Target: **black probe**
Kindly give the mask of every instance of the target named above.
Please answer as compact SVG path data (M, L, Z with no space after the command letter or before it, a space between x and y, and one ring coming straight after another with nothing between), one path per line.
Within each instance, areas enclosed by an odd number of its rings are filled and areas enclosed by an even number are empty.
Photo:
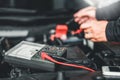
M74 18L70 18L72 19L68 20L65 24L69 25L70 23L74 21Z
M74 30L74 31L78 30L80 25L74 21L74 18L69 19L67 22L64 23L68 26L69 30Z

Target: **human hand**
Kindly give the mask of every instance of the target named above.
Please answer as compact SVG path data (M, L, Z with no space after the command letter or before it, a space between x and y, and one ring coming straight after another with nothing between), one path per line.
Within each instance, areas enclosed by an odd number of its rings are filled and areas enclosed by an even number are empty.
M90 7L86 7L86 8L80 10L74 14L75 22L78 22L76 23L81 24L89 20L96 20L96 8L91 6Z
M90 20L92 21L88 21L82 24L81 23L80 29L83 29L85 34L85 38L90 40L94 42L106 42L107 40L105 32L108 21L104 21Z

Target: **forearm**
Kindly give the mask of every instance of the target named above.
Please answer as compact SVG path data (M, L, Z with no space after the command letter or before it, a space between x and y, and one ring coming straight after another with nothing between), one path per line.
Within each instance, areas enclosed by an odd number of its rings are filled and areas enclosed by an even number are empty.
M111 21L107 24L106 31L106 36L108 41L120 41L120 18L116 21Z

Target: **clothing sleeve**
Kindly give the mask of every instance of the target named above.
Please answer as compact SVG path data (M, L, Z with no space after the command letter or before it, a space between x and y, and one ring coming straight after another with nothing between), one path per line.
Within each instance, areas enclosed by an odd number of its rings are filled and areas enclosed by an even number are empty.
M117 2L106 7L101 8L97 8L96 13L96 18L99 20L117 20L118 17L120 17L120 8L119 10L120 6L120 1Z
M120 43L120 16L119 19L116 21L112 21L108 22L106 29L106 36L108 41L114 41L118 42L119 41Z

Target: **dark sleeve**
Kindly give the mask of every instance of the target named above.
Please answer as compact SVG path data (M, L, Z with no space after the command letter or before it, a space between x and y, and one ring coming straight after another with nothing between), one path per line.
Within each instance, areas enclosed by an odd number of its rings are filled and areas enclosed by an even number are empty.
M119 16L120 18L120 1L117 2L106 7L100 8L99 7L96 11L96 18L99 20L116 20Z
M112 21L108 22L106 29L106 36L108 41L114 41L118 42L119 41L120 43L120 18L116 21Z

